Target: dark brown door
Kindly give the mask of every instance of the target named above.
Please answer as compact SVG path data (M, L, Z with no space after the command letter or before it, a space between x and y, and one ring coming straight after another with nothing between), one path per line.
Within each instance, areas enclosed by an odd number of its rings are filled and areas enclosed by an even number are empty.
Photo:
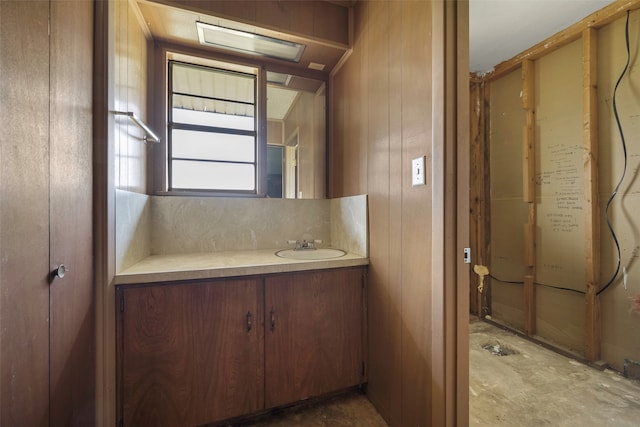
M50 48L50 185L50 265L52 270L63 264L70 270L61 278L55 278L50 285L50 406L51 426L87 426L95 424L95 325L92 226L92 114L93 2L55 0L50 3L51 23Z
M91 169L92 27L92 2L0 1L0 115L3 125L0 134L0 358L0 426L85 426L94 424L95 369L92 255ZM71 270L63 280L52 280L51 269L63 261Z
M353 386L359 384L363 380L362 323L362 269L338 269L327 271L307 272L270 277L265 280L265 403L267 407L273 407Z
M2 122L0 137L0 251L0 357L1 389L0 426L46 426L49 422L49 280L49 147L48 134L49 112L49 87L48 2L1 1L0 6L0 115Z
M133 288L122 288L117 291L121 310L117 332L119 344L118 368L119 418L123 420L125 426L196 426L253 412L263 407L263 332L261 302L263 285L257 280L226 280L207 283L161 285Z

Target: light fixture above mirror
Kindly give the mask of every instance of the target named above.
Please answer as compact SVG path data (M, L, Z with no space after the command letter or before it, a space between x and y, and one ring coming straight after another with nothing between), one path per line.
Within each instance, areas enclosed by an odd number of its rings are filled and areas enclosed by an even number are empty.
M196 25L200 44L247 54L284 60L292 62L299 62L305 49L305 45L298 43L288 41L230 28L214 25L197 21Z

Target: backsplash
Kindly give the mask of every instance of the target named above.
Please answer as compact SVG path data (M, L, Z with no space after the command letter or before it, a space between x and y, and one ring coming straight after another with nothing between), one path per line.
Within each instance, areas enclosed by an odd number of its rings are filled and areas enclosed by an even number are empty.
M116 254L115 261L116 273L127 268L151 254L151 197L147 195L121 190L116 190Z
M363 256L368 256L367 195L334 199L304 199L300 200L280 199L197 197L151 196L116 190L116 274L150 255L160 255L288 248L287 240L322 240L320 247L335 247Z
M346 197L329 200L330 204L331 241L332 247L339 248L358 255L368 257L368 221L367 198L366 194L356 196Z
M265 249L287 247L286 241L290 239L302 239L304 235L309 239L320 239L328 243L331 237L329 205L326 200L295 200L279 199L188 197L159 196L152 198L152 230L151 248L153 254L165 254Z

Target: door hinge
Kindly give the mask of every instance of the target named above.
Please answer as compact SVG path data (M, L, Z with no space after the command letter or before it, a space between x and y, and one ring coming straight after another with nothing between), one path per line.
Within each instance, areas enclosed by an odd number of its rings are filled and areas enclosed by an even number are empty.
M124 312L124 293L121 291L119 294L119 310L120 312Z
M364 379L365 373L365 364L366 363L362 362L361 371L361 375Z

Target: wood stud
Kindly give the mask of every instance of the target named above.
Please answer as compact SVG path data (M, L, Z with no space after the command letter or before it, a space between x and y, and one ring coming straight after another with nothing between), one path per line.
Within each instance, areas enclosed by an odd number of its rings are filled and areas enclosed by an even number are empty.
M489 253L490 249L490 206L489 199L490 189L489 158L490 150L488 144L489 138L488 134L489 102L490 86L485 84L482 79L477 77L470 82L470 119L471 124L470 151L471 158L470 173L470 203L471 211L470 232L473 263L488 266L490 261ZM479 278L472 270L470 276L470 301L471 313L475 314L480 318L490 313L491 286L489 277L485 281L485 286L482 293L478 292Z
M597 85L597 30L589 28L584 30L582 39L583 45L583 137L584 159L584 201L585 223L585 273L586 283L585 356L592 361L597 361L600 357L600 344L601 332L599 302L597 292L600 275L600 234L599 227L600 221L598 191L598 136Z
M522 65L522 103L526 116L526 122L523 132L523 200L528 206L528 221L524 226L525 246L524 250L526 271L524 279L524 299L525 333L530 336L535 335L536 331L535 282L536 217L535 182L535 66L533 60L523 60Z

